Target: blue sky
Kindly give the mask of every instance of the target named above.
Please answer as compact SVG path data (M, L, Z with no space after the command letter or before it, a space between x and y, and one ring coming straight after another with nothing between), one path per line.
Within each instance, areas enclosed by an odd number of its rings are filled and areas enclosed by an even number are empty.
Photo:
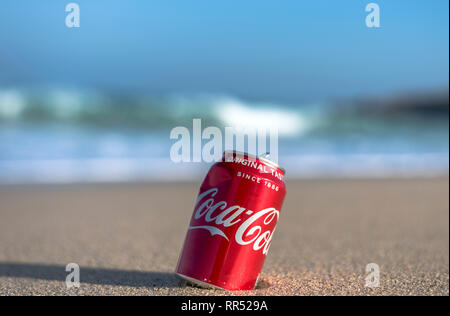
M412 90L448 87L449 64L448 19L448 1L435 0L431 1L377 1L381 10L381 29L370 29L365 26L365 6L372 1L347 0L343 1L253 0L156 0L149 1L77 0L81 10L81 28L71 30L65 26L65 5L71 1L51 0L3 0L0 9L0 86L67 85L100 89L154 93L224 93L257 100L301 102L370 94L386 94Z

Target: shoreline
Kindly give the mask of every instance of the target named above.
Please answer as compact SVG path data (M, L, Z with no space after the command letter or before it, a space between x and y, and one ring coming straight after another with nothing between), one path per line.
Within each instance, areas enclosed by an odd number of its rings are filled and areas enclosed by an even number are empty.
M0 182L0 190L5 189L37 188L41 187L45 188L72 187L104 187L127 186L173 186L191 184L200 186L206 173L198 176L198 180L190 179L182 179L178 180L168 179L166 182L159 179L151 180L135 180L113 181L84 181L62 182ZM337 175L302 177L286 178L286 183L309 182L315 182L342 181L346 182L351 181L379 181L400 180L404 181L413 180L450 180L450 173L429 173L431 174L393 175L382 175L378 176L366 175L345 176Z

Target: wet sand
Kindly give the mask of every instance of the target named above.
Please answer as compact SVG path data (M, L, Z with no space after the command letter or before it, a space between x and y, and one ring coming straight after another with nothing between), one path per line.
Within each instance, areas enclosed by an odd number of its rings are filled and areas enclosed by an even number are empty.
M139 184L0 187L0 295L225 295L229 294L250 295L449 295L449 178L443 177L432 179L409 179L309 180L288 182L288 194L262 275L262 281L257 290L233 293L187 286L173 274L196 196L199 184ZM79 288L67 289L65 265L72 262L79 264L81 271L81 284ZM380 286L375 288L365 287L365 268L368 263L377 263L380 268Z

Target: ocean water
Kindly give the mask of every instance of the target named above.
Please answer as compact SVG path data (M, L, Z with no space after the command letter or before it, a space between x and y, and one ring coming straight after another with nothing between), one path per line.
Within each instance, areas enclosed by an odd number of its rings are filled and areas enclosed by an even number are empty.
M175 141L169 138L170 130L177 126L186 126L192 133L192 118L202 118L202 127L216 126L222 129L226 126L237 126L278 128L279 140L278 158L280 163L287 171L287 178L340 177L428 176L448 174L449 162L448 113L413 107L392 108L389 104L379 109L362 104L323 102L304 104L279 104L275 102L252 102L227 95L192 95L134 96L75 89L52 89L42 90L0 89L0 183L61 183L84 182L157 181L182 181L199 180L207 171L209 163L175 163L170 160L170 148Z

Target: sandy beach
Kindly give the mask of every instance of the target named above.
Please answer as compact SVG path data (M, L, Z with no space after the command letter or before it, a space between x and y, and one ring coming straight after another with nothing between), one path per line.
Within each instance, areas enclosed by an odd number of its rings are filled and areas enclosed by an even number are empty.
M160 184L70 185L52 186L0 186L0 295L298 295L449 295L449 180L446 176L441 178L423 179L344 179L291 181L287 183L288 193L278 226L263 270L262 281L255 291L229 292L192 287L177 278L173 273L183 241L198 189L200 183ZM65 266L72 262L79 264L81 271L81 287L68 289L65 284ZM376 288L365 287L365 268L368 263L377 263L380 268L380 286Z

